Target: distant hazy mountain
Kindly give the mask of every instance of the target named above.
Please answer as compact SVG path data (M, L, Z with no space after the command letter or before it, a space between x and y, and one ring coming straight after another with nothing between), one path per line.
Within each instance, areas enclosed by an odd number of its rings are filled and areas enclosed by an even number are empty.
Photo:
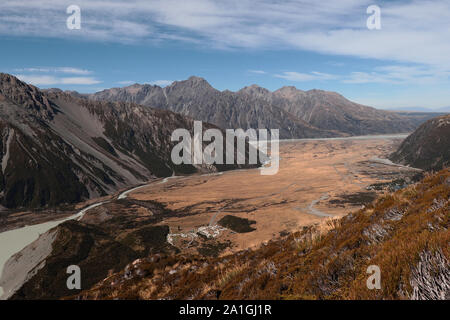
M393 111L410 112L414 112L441 113L450 113L450 106L446 106L448 107L436 108L414 107L405 107L395 108L389 109Z
M413 133L405 139L397 151L390 156L393 161L428 170L439 170L450 164L450 114L432 119L423 124Z
M164 88L158 86L136 84L128 87L108 89L97 93L84 96L91 100L132 102L155 108L170 110L190 117L215 124L222 128L266 128L279 129L281 138L298 138L321 137L408 132L416 128L417 123L406 116L402 116L390 111L379 110L352 102L337 93L318 90L303 91L292 87L285 87L273 92L255 85L244 88L237 92L215 90L204 78L192 77L187 80L175 82Z
M1 161L0 182L0 204L8 208L23 207L38 207L63 203L73 203L92 197L101 196L131 185L142 183L152 177L170 176L175 173L191 173L198 170L217 171L225 167L183 165L175 166L170 159L171 150L174 145L170 140L172 132L177 128L186 128L192 132L193 120L172 112L145 107L130 103L97 102L77 98L60 90L50 90L43 92L33 86L27 84L10 75L0 73L0 157ZM205 124L205 128L213 126Z
M450 113L450 106L446 106L448 107L444 107L436 109L434 109L438 112Z

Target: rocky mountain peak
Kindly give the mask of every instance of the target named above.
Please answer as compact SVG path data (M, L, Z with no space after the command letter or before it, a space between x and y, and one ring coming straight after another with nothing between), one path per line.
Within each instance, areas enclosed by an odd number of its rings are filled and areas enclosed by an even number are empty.
M277 90L277 92L291 92L302 91L298 89L294 86L283 86L283 87Z
M294 86L283 86L283 87L275 91L274 94L277 96L285 98L292 98L297 96L300 94L304 93L304 91L298 89Z
M196 96L200 94L203 95L209 93L220 92L214 88L204 79L200 77L195 76L191 76L186 80L173 82L172 84L163 89L167 92L174 92L178 94L182 94L185 96Z
M272 93L267 89L263 88L256 84L253 84L250 86L245 87L238 91L238 93L240 93L256 97L261 97L266 98Z
M208 87L212 88L212 86L203 78L196 76L192 76L187 79L188 80L176 82L179 83L183 83L184 85L188 85L192 87Z
M12 75L3 73L0 73L0 92L4 95L12 94L12 93L16 92L36 91L36 88L21 81L16 77Z
M14 104L25 108L31 111L36 115L40 115L50 119L56 111L55 107L39 89L23 82L16 77L12 75L1 73L0 76L0 95L2 96L2 100L8 100L14 102Z

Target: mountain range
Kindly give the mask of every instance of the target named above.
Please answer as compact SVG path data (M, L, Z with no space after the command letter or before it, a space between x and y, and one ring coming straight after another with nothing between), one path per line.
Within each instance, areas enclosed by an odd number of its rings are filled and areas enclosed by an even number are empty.
M178 128L186 128L193 134L193 119L169 111L149 108L132 103L95 101L77 98L60 90L54 89L43 92L37 88L27 84L8 74L0 74L0 154L1 160L0 183L0 204L8 208L49 206L66 203L74 203L112 193L120 189L145 182L152 178L198 172L213 172L243 166L239 165L222 166L218 165L174 165L171 160L171 151L176 143L170 141L172 132ZM204 124L203 128L218 128L209 124Z
M198 172L213 172L238 168L246 165L173 165L170 156L175 143L170 141L172 132L178 128L187 128L192 134L194 120L202 120L204 131L208 128L235 129L261 128L280 129L280 138L307 138L408 132L435 114L421 114L413 116L380 110L354 103L336 93L319 90L302 91L292 87L285 87L273 92L255 85L243 88L237 92L215 90L205 79L194 77L174 83L164 88L157 86L136 84L125 88L115 88L92 94L82 94L54 89L41 90L7 74L0 74L0 152L2 169L0 173L0 205L9 208L31 207L35 208L77 202L113 193L126 187L143 183L153 178Z
M280 130L280 138L301 138L334 137L356 135L398 133L412 132L418 124L431 117L413 117L407 114L399 114L394 112L377 109L352 102L338 93L320 90L303 91L292 87L284 87L273 92L256 85L246 87L236 92L232 92L228 90L220 91L214 88L204 79L197 77L191 77L183 81L177 81L164 88L155 85L143 84L136 84L122 88L114 88L105 90L92 94L81 95L77 93L72 94L96 101L114 101L131 102L155 108L173 111L189 117L211 123L225 129L271 128Z

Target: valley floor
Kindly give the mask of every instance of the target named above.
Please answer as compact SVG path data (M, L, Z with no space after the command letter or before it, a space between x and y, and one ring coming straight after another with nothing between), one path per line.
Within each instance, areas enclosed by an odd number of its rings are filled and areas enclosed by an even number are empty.
M104 203L86 211L80 221L82 225L95 227L114 235L116 242L123 246L124 255L134 256L158 250L197 254L205 256L221 256L257 246L327 219L341 217L371 202L377 195L389 189L400 187L416 178L420 170L394 164L385 159L398 145L404 136L375 136L332 139L285 140L280 142L280 168L277 174L270 176L261 175L259 169L239 170L213 174L173 177L157 180L146 185L104 198L92 200L75 207ZM23 250L8 261L9 267L0 278L4 285L16 278L14 269L20 264L29 264L22 254L27 250ZM73 232L83 232L88 237L90 230L73 231L74 225L66 225ZM12 255L9 249L7 257L1 257L0 261L6 261ZM31 266L21 265L21 270L28 270ZM92 280L101 279L103 270L99 274ZM40 228L39 234L46 232ZM135 253L129 253L130 247ZM41 225L54 225L49 223Z
M304 226L313 224L327 218L340 217L372 201L380 191L378 186L394 181L410 180L421 170L395 165L383 159L396 148L400 141L398 136L377 136L379 137L308 140L285 140L280 143L280 168L278 174L262 176L258 169L240 170L216 174L179 177L175 177L163 184L153 184L135 191L128 197L139 200L152 200L167 205L167 209L184 214L160 222L161 225L170 225L170 241L182 251L195 251L198 231L219 241L224 254L258 246L263 243L287 233L299 230ZM227 228L222 228L216 224L227 215L249 220L251 224L250 232L236 232Z

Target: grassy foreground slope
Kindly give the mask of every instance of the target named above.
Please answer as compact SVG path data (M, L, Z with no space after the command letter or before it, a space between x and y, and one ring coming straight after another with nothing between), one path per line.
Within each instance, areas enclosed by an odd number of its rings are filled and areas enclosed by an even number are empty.
M301 231L270 242L255 250L246 250L232 255L216 258L187 255L155 255L134 261L121 272L112 275L76 297L84 299L305 299L450 299L450 238L449 225L450 169L445 169L437 173L428 175L420 182L391 194L383 196L364 208L339 220L328 220L321 224L305 228ZM381 289L368 290L366 283L369 276L366 271L369 265L377 265L381 271Z

